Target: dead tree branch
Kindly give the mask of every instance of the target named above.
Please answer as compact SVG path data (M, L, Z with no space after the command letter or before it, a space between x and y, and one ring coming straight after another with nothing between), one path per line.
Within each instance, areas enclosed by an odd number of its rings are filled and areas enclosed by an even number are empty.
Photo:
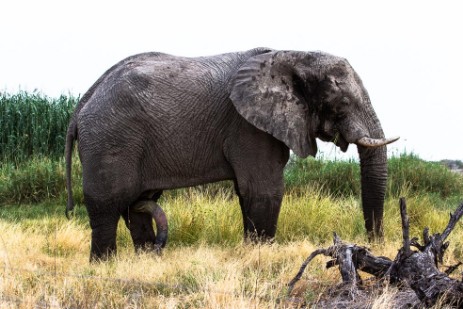
M292 279L288 285L290 293L296 283L301 277L306 267L317 255L322 254L333 259L327 263L327 268L338 265L340 270L343 284L349 284L354 289L362 285L361 277L357 274L359 270L369 273L381 280L388 280L391 284L400 282L402 287L410 287L425 306L432 306L438 301L442 304L463 306L463 282L447 276L462 264L454 265L444 272L440 271L438 267L442 262L445 251L450 244L446 240L455 227L457 223L463 215L463 202L457 209L454 214L450 214L449 222L442 234L437 233L430 236L428 227L423 230L423 244L419 243L416 237L410 240L409 231L409 219L405 199L400 198L400 209L402 225L403 246L399 251L394 261L384 257L377 257L371 254L367 248L342 242L338 235L334 232L334 244L328 248L316 250L305 260L296 276ZM419 250L412 250L411 245Z

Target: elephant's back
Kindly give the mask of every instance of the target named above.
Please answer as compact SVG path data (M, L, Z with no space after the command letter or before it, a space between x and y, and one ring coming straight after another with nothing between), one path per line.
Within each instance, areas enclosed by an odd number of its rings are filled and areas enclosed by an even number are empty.
M239 67L249 56L245 53L234 53L210 57L188 58L156 53L149 53L133 56L125 59L104 74L86 97L85 103L77 117L79 149L90 149L91 153L80 154L84 162L97 161L120 165L143 166L147 179L156 178L158 182L149 186L155 188L168 188L175 184L188 185L201 182L230 178L232 173L224 156L223 147L229 132L236 132L237 125L242 119L236 111L229 98L228 82ZM196 180L189 182L193 175Z
M132 98L149 100L151 104L159 104L168 99L171 104L183 100L172 93L183 93L183 98L188 96L196 98L202 96L216 100L216 93L225 94L228 83L240 66L251 56L272 51L267 48L257 48L248 51L222 54L214 56L193 58L176 56L158 52L150 52L133 55L122 60L106 71L84 95L79 103L77 113L89 104L93 106L87 107L93 111L101 108L105 110L108 104L113 106L118 103L125 103L124 100L114 100L116 95L126 98L138 93Z
M239 62L238 55L231 54L221 60L228 61L229 65L220 64L220 59L213 57L187 58L157 53L145 53L126 58L105 73L89 95L85 96L86 100L84 105L78 113L77 120L79 143L85 147L115 152L124 144L128 145L141 156L156 159L172 156L172 151L177 150L176 156L187 156L201 149L221 147L223 138L213 133L223 131L238 115L229 100L226 79L235 65L230 60ZM177 161L188 162L192 158L184 158ZM184 147L185 151L178 151ZM155 149L156 154L151 153Z

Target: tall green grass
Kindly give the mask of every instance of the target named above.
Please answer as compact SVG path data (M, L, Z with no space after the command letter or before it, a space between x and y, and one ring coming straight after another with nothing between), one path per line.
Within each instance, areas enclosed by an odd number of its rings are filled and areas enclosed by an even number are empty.
M416 195L432 195L442 199L457 198L463 199L463 176L448 169L445 165L438 162L431 162L423 160L413 153L403 153L398 156L391 157L388 161L388 175L387 196L399 197L406 188L408 193ZM358 163L353 160L347 161L334 161L323 159L319 160L313 158L301 159L293 157L287 166L285 172L286 184L288 189L297 191L309 185L319 188L323 194L335 197L347 198L351 196L360 196L361 191L360 178L360 168Z
M16 164L27 160L34 156L45 156L56 159L63 156L67 128L70 117L78 101L76 97L63 95L58 98L51 98L38 93L20 92L16 94L0 93L0 158L2 163L8 162L12 162Z
M310 158L302 159L292 156L285 170L285 183L288 190L296 191L305 190L305 187L310 186L318 188L324 194L336 197L348 197L352 195L359 195L361 189L359 176L360 172L359 164L353 160L345 161L335 161L323 159Z
M401 155L393 157L388 160L389 173L391 178L388 184L388 193L394 196L398 196L403 188L408 188L409 192L413 192L417 194L426 195L432 195L444 199L458 196L463 200L463 176L450 170L443 163L424 161L414 154L401 154Z

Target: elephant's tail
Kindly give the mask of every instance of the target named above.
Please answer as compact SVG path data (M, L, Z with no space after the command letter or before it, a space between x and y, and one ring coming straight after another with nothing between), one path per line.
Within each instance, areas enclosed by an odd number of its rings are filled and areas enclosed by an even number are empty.
M71 169L72 165L72 155L74 146L74 142L77 137L77 124L73 116L72 118L67 131L65 150L66 172L66 182L68 197L66 209L65 213L67 218L70 219L69 214L74 208L74 203L72 189Z

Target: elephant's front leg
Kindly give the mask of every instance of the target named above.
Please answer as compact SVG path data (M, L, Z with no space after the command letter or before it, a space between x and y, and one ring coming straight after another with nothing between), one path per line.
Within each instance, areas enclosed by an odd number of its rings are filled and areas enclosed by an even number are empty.
M276 233L277 223L281 206L282 197L279 193L277 196L258 196L242 197L240 200L243 217L244 231L246 240L251 240L252 242L263 241L269 241L273 239Z
M254 147L242 147L235 153L239 155L231 161L236 176L235 183L235 189L238 196L242 212L245 238L254 241L266 241L271 240L275 236L280 209L284 192L284 188L283 169L288 159L289 153L288 149L279 142L270 138L268 134L260 133L264 137L256 141L252 141L246 144Z

